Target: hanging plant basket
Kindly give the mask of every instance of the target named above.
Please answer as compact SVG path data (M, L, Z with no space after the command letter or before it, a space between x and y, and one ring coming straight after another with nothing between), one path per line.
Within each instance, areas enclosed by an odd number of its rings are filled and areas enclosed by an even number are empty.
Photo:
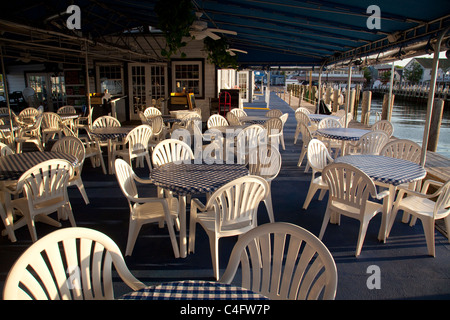
M226 38L222 38L218 40L214 40L208 37L204 39L204 46L207 53L208 51L208 61L213 64L220 68L228 68L237 69L238 67L237 60L237 56L231 56L228 50L229 46Z
M170 59L171 56L180 52L182 58L186 58L186 54L179 49L183 48L187 44L182 38L190 37L189 30L196 18L194 12L194 8L190 0L159 0L155 5L155 11L158 17L158 28L163 32L166 42L166 47L161 50L161 55Z

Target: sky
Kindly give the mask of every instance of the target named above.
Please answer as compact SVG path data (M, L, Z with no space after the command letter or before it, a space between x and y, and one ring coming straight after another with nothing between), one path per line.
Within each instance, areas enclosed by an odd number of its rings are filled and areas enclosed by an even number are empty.
M396 62L394 64L398 66L405 66L412 58L408 58L406 59L394 61ZM430 55L423 55L415 57L416 58L433 58L433 54L428 54ZM445 53L445 51L441 51L443 52L440 52L440 58L446 58Z

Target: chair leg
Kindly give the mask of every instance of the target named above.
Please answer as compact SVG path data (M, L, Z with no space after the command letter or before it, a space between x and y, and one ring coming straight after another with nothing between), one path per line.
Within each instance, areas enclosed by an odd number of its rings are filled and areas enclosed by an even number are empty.
M80 176L80 178L74 181L75 184L78 188L84 200L86 205L90 203L89 199L85 190L84 185Z
M317 191L318 190L318 186L315 184L311 183L306 197L305 201L303 205L303 209L307 209L313 197Z
M428 252L428 254L434 257L435 257L435 223L434 218L429 218L423 217L425 218L421 218L426 240Z
M180 256L177 240L174 230L174 225L172 217L171 218L170 213L168 217L166 217L167 221L166 222L170 237L172 246L174 253L175 258L179 258Z
M301 152L297 166L299 167L301 166L304 159L307 151L306 149L302 147L302 152Z
M215 234L209 234L210 249L212 261L214 275L217 281L218 279L219 281L219 263L218 248L219 240L220 239L216 238Z
M300 131L299 127L297 124L296 130L294 136L294 144L296 144Z
M274 215L272 201L271 191L270 188L267 196L264 200L265 205L268 213L269 219L269 220L271 223L275 222L274 217Z
M131 256L133 250L139 233L142 225L141 223L135 220L132 220L130 216L129 229L127 243L125 255L127 256Z
M355 255L357 258L360 254L365 237L370 220L370 219L367 218L360 221L360 227L357 245Z
M331 214L331 210L330 210L327 205L327 208L324 216L324 218L320 232L319 237L320 240L322 240L324 234L328 224L330 220Z

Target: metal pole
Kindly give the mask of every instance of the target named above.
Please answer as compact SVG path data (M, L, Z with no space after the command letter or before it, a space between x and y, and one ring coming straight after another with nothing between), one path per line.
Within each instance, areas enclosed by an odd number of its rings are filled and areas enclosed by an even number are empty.
M13 139L14 141L14 134L12 117L10 104L8 88L6 77L5 67L4 66L3 52L3 48L4 47L0 46L0 52L1 62L3 81L5 93L5 97L9 113L10 123L11 136Z
M89 79L89 75L88 52L88 43L89 42L85 41L85 65L86 71L85 69L86 77L86 100L88 111L88 115L90 115L91 108L90 97L90 88Z
M395 69L394 62L392 62L391 72L390 79L389 99L388 105L388 109L387 120L390 121L391 121L392 108L393 108L392 99L393 88L394 76Z
M322 71L323 67L321 66L319 71L318 86L318 100L316 108L316 112L317 114L320 113L320 105L322 93L322 83L321 85Z
M433 63L433 67L430 82L430 90L428 95L427 114L424 132L422 146L421 160L420 163L423 168L425 166L427 149L428 145L428 139L429 135L432 112L434 101L435 91L437 76L439 61L439 56L441 44L443 38L450 29L448 26L440 35L435 45L434 50Z
M350 63L348 71L348 81L346 99L345 116L345 123L344 125L346 129L347 127L347 123L348 113L350 106L350 92L352 73L352 64Z

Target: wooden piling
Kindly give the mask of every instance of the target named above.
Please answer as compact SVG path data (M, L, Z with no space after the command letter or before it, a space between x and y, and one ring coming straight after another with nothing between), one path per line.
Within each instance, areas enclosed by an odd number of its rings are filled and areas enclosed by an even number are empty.
M381 120L388 120L390 121L391 119L393 108L394 103L395 95L392 95L391 101L391 105L389 107L388 99L389 101L389 94L385 94L383 99L382 112L381 116Z
M361 123L367 125L369 124L370 110L371 106L372 92L370 91L364 91L363 93L361 107L362 111L361 112Z
M438 144L440 132L440 128L443 114L444 106L445 101L442 99L438 99L437 101L436 99L432 113L428 141L427 150L430 151L436 152Z

